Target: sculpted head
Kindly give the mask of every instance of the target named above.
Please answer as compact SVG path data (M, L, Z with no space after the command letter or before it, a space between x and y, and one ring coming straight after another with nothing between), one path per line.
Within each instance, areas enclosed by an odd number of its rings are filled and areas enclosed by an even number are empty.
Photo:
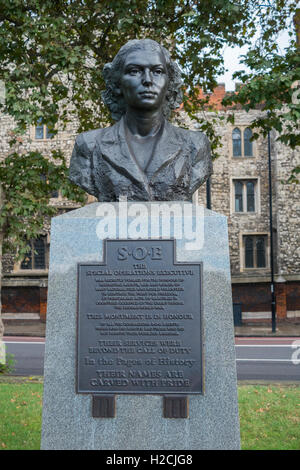
M111 63L106 64L103 70L103 74L106 85L106 90L102 95L104 102L109 109L114 120L119 120L125 114L127 106L131 105L132 103L138 107L150 108L156 106L161 107L162 112L167 119L172 109L178 108L182 101L182 86L181 73L177 64L171 60L169 52L155 41L148 39L142 40L132 40L127 42L118 52ZM150 73L153 81L153 86L148 80L147 76L143 78L143 84L139 77L139 73L138 66L144 67L144 75L148 73L147 64L152 64ZM149 93L144 90L148 87ZM153 90L153 97L151 94Z

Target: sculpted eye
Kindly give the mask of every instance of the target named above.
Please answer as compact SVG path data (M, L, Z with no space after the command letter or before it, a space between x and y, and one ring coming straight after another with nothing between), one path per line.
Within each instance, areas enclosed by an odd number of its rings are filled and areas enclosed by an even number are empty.
M130 69L127 73L129 73L131 75L136 75L140 73L140 69L138 68L134 68Z

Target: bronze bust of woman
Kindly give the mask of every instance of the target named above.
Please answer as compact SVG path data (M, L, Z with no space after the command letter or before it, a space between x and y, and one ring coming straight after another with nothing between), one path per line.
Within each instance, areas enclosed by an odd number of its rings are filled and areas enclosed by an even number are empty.
M103 72L106 84L106 90L103 94L104 101L109 108L113 117L117 122L112 126L82 133L77 137L71 159L69 176L72 181L89 193L97 197L99 201L118 201L120 197L126 196L128 200L148 201L155 200L178 200L191 201L193 193L206 181L212 171L209 141L203 133L187 130L172 125L166 120L171 110L177 108L181 102L181 77L179 67L171 60L169 52L152 39L131 40L122 47L111 63L105 65Z

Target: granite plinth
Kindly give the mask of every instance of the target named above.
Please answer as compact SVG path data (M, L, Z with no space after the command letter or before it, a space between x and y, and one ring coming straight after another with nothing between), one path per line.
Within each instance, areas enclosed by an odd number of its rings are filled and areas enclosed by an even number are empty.
M199 214L191 214L192 223L198 217L199 226L204 226L203 244L199 236L198 249L187 249L187 239L183 230L183 236L178 238L178 227L185 222L176 213L171 215L170 238L176 238L176 257L179 262L203 262L203 338L205 391L203 395L189 396L189 417L185 419L163 419L163 400L161 395L116 395L116 418L92 418L92 396L76 394L76 310L77 288L77 263L88 262L101 262L103 258L103 241L100 237L103 230L103 217L99 216L104 206L100 203L95 203L52 219L45 357L44 380L43 418L41 449L158 450L239 449L240 445L233 320L227 228L227 218L212 211L204 210ZM125 217L123 210L118 214L118 203L112 203L106 206L106 223L112 217L114 208L123 223L105 227L109 237L124 238L125 229L131 225L131 236L139 223L131 216ZM145 238L145 226L150 230L150 203L142 203L143 221L141 217L138 222L144 226L141 238ZM187 204L176 202L177 208ZM174 202L168 202L166 206L171 207ZM111 228L116 229L113 235Z

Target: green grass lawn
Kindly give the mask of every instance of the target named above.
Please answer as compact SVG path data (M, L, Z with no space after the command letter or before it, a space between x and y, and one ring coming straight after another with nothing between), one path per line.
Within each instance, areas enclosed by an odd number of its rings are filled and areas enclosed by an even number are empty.
M238 385L242 448L250 450L300 450L300 386L292 385L277 385ZM39 449L40 444L42 401L43 384L42 379L36 378L26 379L0 376L0 449L6 450Z
M0 377L0 449L18 450L25 449L32 450L39 449L40 445L41 424L42 402L43 384L37 379L30 380L15 379L11 377Z
M250 450L300 450L300 386L292 385L261 385L257 386L244 385L240 385L238 390L239 398L239 410L242 448Z

